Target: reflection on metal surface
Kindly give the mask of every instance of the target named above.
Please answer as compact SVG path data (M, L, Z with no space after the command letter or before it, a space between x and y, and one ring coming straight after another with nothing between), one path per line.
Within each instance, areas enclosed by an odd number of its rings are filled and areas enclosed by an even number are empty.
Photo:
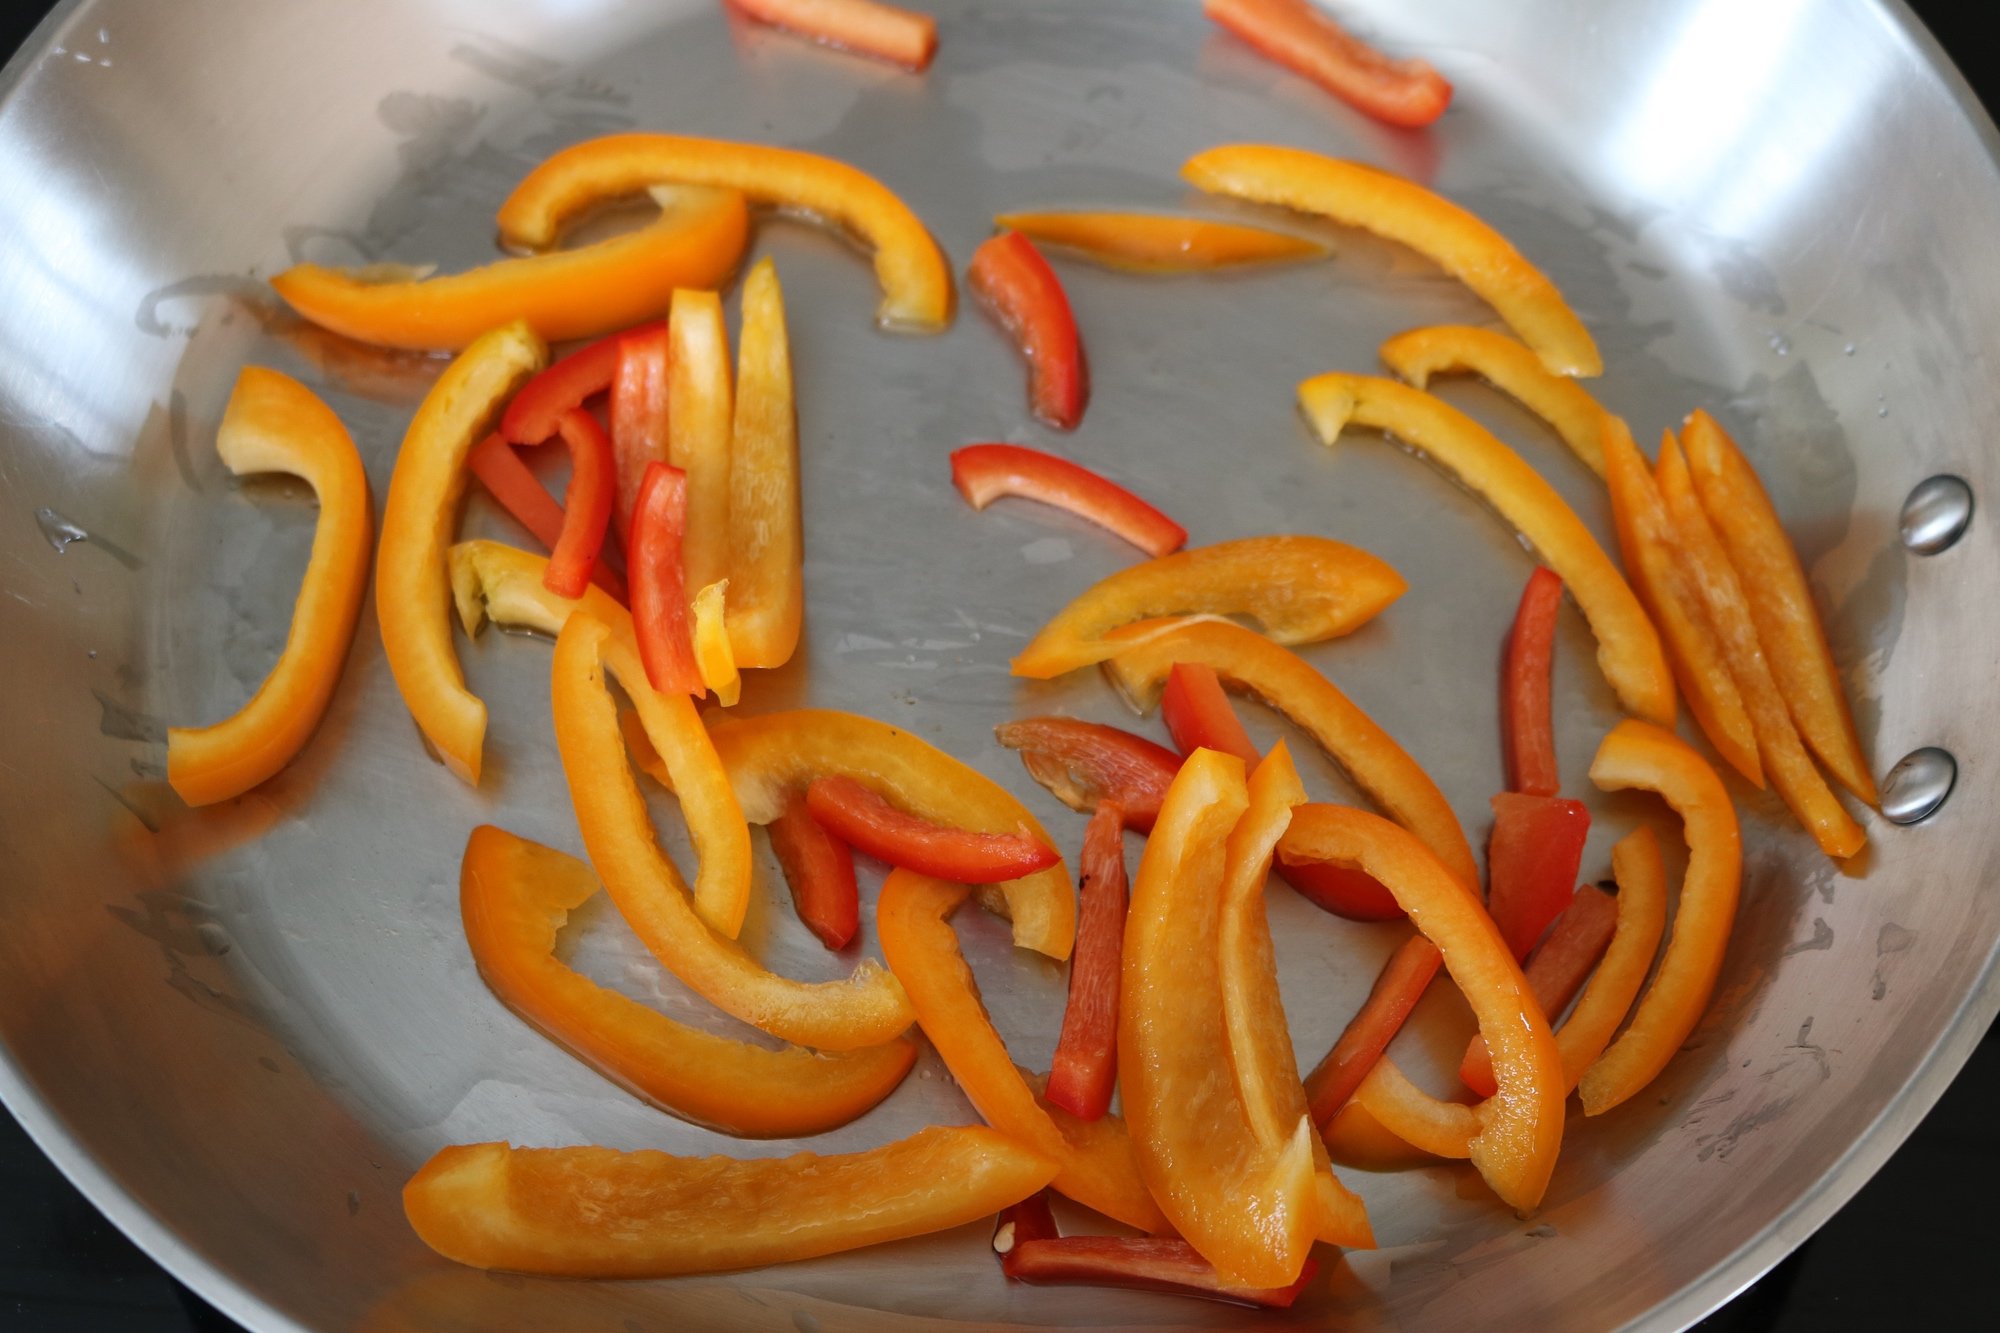
M1891 768L1881 784L1881 811L1886 818L1899 825L1915 824L1929 817L1941 807L1954 789L1958 766L1951 753L1939 747L1923 747L1907 755Z
M1902 509L1900 527L1901 539L1906 548L1919 555L1934 555L1948 549L1958 541L1970 524L1974 510L1974 497L1970 487L1962 478L1950 475L1939 475L1928 478L1913 488Z

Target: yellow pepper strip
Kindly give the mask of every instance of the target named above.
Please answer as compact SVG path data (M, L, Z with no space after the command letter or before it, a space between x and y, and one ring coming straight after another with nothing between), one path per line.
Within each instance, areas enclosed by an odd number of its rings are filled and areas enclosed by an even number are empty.
M1382 343L1379 357L1398 377L1423 390L1434 375L1457 372L1475 373L1543 419L1558 433L1572 452L1601 478L1607 475L1599 439L1603 418L1609 415L1590 393L1569 376L1551 373L1531 348L1499 331L1467 326L1434 326L1409 330Z
M983 1004L977 984L948 920L970 895L968 886L950 884L899 869L891 873L880 893L875 920L885 958L907 992L927 1036L976 1111L996 1129L1060 1164L1053 1187L1087 1207L1146 1232L1164 1232L1168 1225L1140 1177L1124 1122L1110 1114L1093 1123L1062 1116L1040 1098L1012 1061Z
M1662 636L1690 710L1718 753L1750 783L1762 790L1765 781L1755 732L1723 647L1653 477L1623 422L1607 416L1604 420L1601 447L1607 462L1609 488L1620 549L1634 588Z
M857 168L821 155L784 148L663 134L631 133L601 137L561 150L536 167L504 202L497 217L502 241L534 251L551 246L562 223L593 205L673 181L739 190L760 204L821 219L873 246L875 271L885 296L877 315L883 326L928 331L944 328L951 318L953 288L947 260L920 220L890 189Z
M572 250L502 260L460 274L377 282L367 273L301 263L270 279L272 288L303 317L338 333L379 346L416 350L458 350L507 320L522 319L543 339L553 342L590 337L658 317L678 287L719 287L737 264L748 238L748 211L742 194L727 190L690 190L670 201L657 220L635 231Z
M1802 737L1842 785L1872 807L1880 801L1800 560L1753 468L1733 441L1707 413L1698 409L1688 419L1681 438L1696 492L1739 577L1774 676Z
M501 1000L525 1021L620 1085L672 1114L742 1137L795 1137L820 1133L851 1121L881 1101L901 1082L917 1056L915 1043L906 1038L830 1056L792 1046L778 1050L693 1029L582 976L555 957L556 938L571 912L597 893L600 884L584 862L487 824L474 829L461 862L461 905L467 940L482 977Z
M728 522L730 594L727 609L728 638L739 667L772 669L791 658L800 633L804 603L799 464L794 389L783 297L774 266L768 257L754 265L742 289Z
M1375 168L1303 150L1266 145L1240 144L1216 147L1192 157L1182 168L1183 178L1202 190L1324 215L1340 223L1365 229L1418 251L1433 260L1489 303L1554 374L1592 377L1602 372L1602 359L1592 337L1550 281L1493 228L1468 211L1408 180Z
M728 576L731 443L733 400L726 331L719 294L712 291L679 290L673 294L670 322L669 421L669 463L687 473L687 518L682 550L685 587L697 590Z
M311 552L294 608L286 644L268 677L241 710L223 721L201 728L173 728L168 731L167 780L187 805L209 805L241 794L278 773L310 740L340 679L359 613L373 541L368 482L353 441L334 413L304 385L280 372L252 366L240 371L217 435L217 452L234 475L280 471L301 477L315 490L320 510Z
M1409 1085L1392 1060L1380 1060L1355 1094L1355 1100L1386 1127L1424 1151L1469 1158L1495 1193L1519 1212L1531 1211L1541 1200L1560 1149L1566 1092L1560 1054L1553 1034L1520 969L1480 901L1410 834L1377 816L1340 806L1310 805L1294 811L1289 840L1312 859L1361 868L1390 890L1418 930L1438 946L1446 967L1469 1004L1492 1054L1498 1093L1476 1106L1439 1102Z
M1599 1115L1638 1093L1663 1069L1696 1026L1710 998L1723 958L1738 904L1741 869L1741 841L1736 817L1724 784L1702 757L1670 732L1629 718L1613 729L1602 742L1589 774L1595 784L1606 791L1639 788L1659 793L1681 817L1690 854L1665 955L1623 1034L1583 1074L1578 1087L1586 1115Z
M655 1151L622 1152L600 1147L529 1149L494 1143L447 1147L429 1159L402 1191L405 1211L419 1237L442 1256L473 1267L577 1278L650 1278L758 1267L819 1256L947 1229L990 1216L1048 1184L1056 1165L1031 1149L985 1127L932 1127L880 1148L828 1157L808 1152L773 1159L686 1158Z
M1783 801L1827 855L1842 860L1859 852L1866 842L1866 833L1848 813L1808 755L1774 678L1776 649L1766 650L1755 627L1748 596L1698 500L1681 451L1669 435L1663 446L1658 483L1688 567L1702 596L1755 731L1763 769Z
M1599 665L1629 713L1670 726L1675 712L1673 680L1655 628L1618 569L1570 507L1524 460L1473 420L1428 393L1382 378L1331 372L1305 381L1299 388L1300 403L1324 444L1331 446L1349 424L1392 433L1439 464L1494 507L1539 551L1543 559L1563 580L1599 639Z
M606 687L603 649L611 631L585 612L570 615L556 643L552 692L557 742L585 846L615 905L650 951L684 983L722 1010L786 1041L836 1052L887 1042L905 1029L915 1017L897 979L865 959L845 981L809 984L770 974L736 942L711 930L694 911L679 873L657 847L644 801L628 765L614 703ZM642 669L619 680L632 693L645 683Z
M384 649L393 677L417 725L450 771L477 786L487 708L467 689L452 646L446 552L467 474L465 463L473 445L490 432L507 400L547 359L547 347L526 323L517 321L479 337L449 365L427 393L402 440L386 501L377 560L375 599Z
M1323 258L1329 250L1320 243L1264 228L1191 217L1128 212L1056 211L1004 213L993 220L997 229L1017 231L1038 242L1062 247L1113 268L1150 273L1202 272L1226 266Z
M1244 614L1257 620L1271 639L1284 645L1311 642L1347 634L1370 620L1404 593L1408 585L1394 569L1365 551L1327 538L1288 535L1245 538L1177 552L1117 571L1087 590L1056 615L1012 662L1013 675L1043 680L1109 659L1121 646L1109 633L1134 621L1185 613Z
M722 708L733 707L739 701L741 680L726 628L726 592L729 580L723 579L703 587L692 600L693 629L692 634L696 665L704 685L713 692Z
M1417 1167L1437 1165L1445 1159L1416 1147L1388 1129L1355 1100L1350 1099L1323 1130L1323 1140L1331 1161L1352 1169L1374 1172L1400 1171Z
M1279 990L1274 950L1264 907L1264 893L1276 845L1290 821L1291 811L1307 799L1285 744L1281 740L1251 774L1248 781L1248 807L1229 837L1218 930L1219 983L1231 1064L1250 1127L1267 1152L1282 1153L1299 1118L1310 1114ZM1316 1133L1312 1139L1321 1216L1317 1239L1340 1246L1372 1248L1375 1242L1364 1203L1331 1174L1324 1145Z
M1248 805L1242 760L1203 748L1187 758L1166 794L1134 880L1124 942L1118 1042L1121 1098L1142 1176L1169 1220L1226 1281L1251 1286L1284 1286L1297 1279L1322 1222L1312 1143L1317 1132L1303 1113L1279 1147L1260 1140L1231 1069L1232 1051L1225 1017L1218 938L1228 839Z
M593 584L575 601L550 592L543 584L546 557L497 542L478 540L453 545L449 555L454 596L466 635L475 636L488 616L497 624L558 636L572 612L579 610L611 629L603 653L635 706L640 739L650 760L664 775L668 768L699 866L693 897L696 912L711 928L732 939L738 935L746 915L753 880L752 851L747 826L726 772L689 698L653 690L647 683L627 610Z
M1418 836L1461 882L1474 892L1481 881L1477 864L1452 807L1422 767L1328 679L1295 654L1246 629L1230 623L1210 621L1170 626L1166 632L1147 633L1144 625L1129 628L1133 643L1106 666L1114 684L1136 705L1150 707L1176 661L1211 666L1225 682L1258 697L1303 729L1381 810ZM1300 859L1288 839L1281 844L1287 861Z

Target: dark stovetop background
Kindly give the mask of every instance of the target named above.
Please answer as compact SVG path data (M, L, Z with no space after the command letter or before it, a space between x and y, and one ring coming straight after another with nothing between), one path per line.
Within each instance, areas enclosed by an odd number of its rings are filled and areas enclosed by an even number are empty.
M1996 1147L1994 1106L2000 1105L2000 1027L1993 1029L1933 1112L1873 1180L1825 1227L1768 1275L1698 1327L1717 1333L1850 1329L1975 1327L1985 1323L1979 1292L2000 1236L1992 1195L2000 1180L2000 1147ZM5 1111L0 1108L0 1330L119 1330L134 1333L236 1333L239 1328L146 1257L75 1190ZM1913 0L1912 6L1952 54L1989 108L2000 107L2000 53L1979 41L1988 7L1945 0ZM17 0L0 11L0 57L14 52L51 4L49 0Z

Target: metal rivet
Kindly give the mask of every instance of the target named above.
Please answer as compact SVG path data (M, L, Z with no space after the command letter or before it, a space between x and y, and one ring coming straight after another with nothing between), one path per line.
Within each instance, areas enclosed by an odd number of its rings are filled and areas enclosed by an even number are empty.
M1881 811L1886 818L1900 826L1921 822L1941 807L1954 787L1956 775L1956 761L1948 751L1937 747L1925 747L1909 753L1888 772L1881 789Z
M1969 525L1974 510L1974 499L1970 486L1959 477L1942 474L1927 479L1917 485L1908 496L1901 514L1901 538L1906 548L1919 555L1933 555L1948 549L1959 539Z

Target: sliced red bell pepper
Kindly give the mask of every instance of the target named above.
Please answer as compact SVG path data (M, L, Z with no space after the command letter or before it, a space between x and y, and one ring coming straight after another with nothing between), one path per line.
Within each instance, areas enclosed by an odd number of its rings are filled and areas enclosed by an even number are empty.
M1546 566L1538 566L1525 586L1507 642L1503 668L1501 721L1509 790L1536 796L1553 796L1560 790L1551 705L1554 630L1563 592L1562 579Z
M475 446L468 458L468 466L492 497L545 547L552 550L560 540L565 518L563 506L551 496L502 435L496 432ZM624 579L608 565L601 550L591 569L590 580L623 604L629 600Z
M701 694L704 689L694 658L681 551L686 518L686 477L680 470L656 461L647 466L635 509L629 565L634 628L647 677L654 689L667 694Z
M1574 896L1524 969L1529 986L1551 1024L1568 1007L1609 947L1618 925L1619 909L1617 900L1597 887L1586 885L1576 888ZM1488 1051L1483 1036L1473 1036L1459 1070L1461 1081L1481 1097L1493 1096L1497 1088Z
M1347 32L1324 13L1301 0L1204 0L1204 13L1266 57L1309 79L1336 97L1375 119L1403 128L1420 128L1436 121L1451 101L1453 86L1424 60L1391 58Z
M1080 860L1080 918L1076 947L1071 959L1067 1003L1045 1095L1050 1102L1086 1121L1098 1120L1108 1111L1117 1074L1116 1045L1123 934L1127 902L1127 880L1123 844L1124 815L1115 801L1100 803L1088 826Z
M670 337L664 321L634 330L614 340L616 354L613 373L609 383L611 432L616 463L617 495L614 522L621 538L629 542L631 518L648 463L668 461L668 392L670 361Z
M664 322L653 322L602 338L548 366L525 383L508 404L501 418L500 433L516 445L540 445L557 433L559 420L568 411L580 407L595 394L606 392L613 384L622 341L664 328Z
M996 1254L1000 1256L1003 1272L1009 1270L1009 1257L1017 1245L1026 1241L1057 1238L1061 1235L1051 1207L1052 1191L1045 1189L1002 1210L997 1219L992 1244Z
M916 873L965 884L986 884L1015 879L1051 867L1061 859L1054 850L1023 833L983 833L944 825L898 809L862 783L843 774L815 778L806 791L810 812L830 833L864 853Z
M1439 950L1426 936L1418 935L1406 941L1386 962L1365 1002L1327 1054L1304 1081L1314 1122L1325 1132L1395 1037L1436 974L1442 960Z
M561 597L578 598L590 582L609 525L614 496L615 470L610 439L588 412L574 408L558 420L558 435L569 450L573 471L565 494L563 525L550 556L544 578L547 589Z
M1085 1285L1163 1292L1258 1308L1289 1308L1317 1272L1317 1262L1307 1258L1297 1280L1283 1287L1261 1288L1227 1284L1187 1241L1169 1237L1081 1236L1019 1240L1007 1254L1004 1270L1010 1279L1037 1285Z
M1087 375L1083 349L1069 301L1051 266L1027 238L1016 232L1004 231L978 246L968 272L971 288L1018 343L1030 365L1030 402L1036 415L1058 429L1071 430L1081 421L1087 394Z
M844 50L876 57L919 72L929 65L937 45L936 21L932 16L869 0L728 0L732 6L756 20Z
M1548 927L1570 903L1590 822L1589 810L1579 802L1553 796L1534 796L1509 792L1491 798L1496 820L1488 845L1488 911L1517 962L1525 959Z
M950 455L954 484L977 511L1001 496L1019 496L1064 509L1101 526L1157 558L1179 550L1187 541L1187 531L1158 509L1117 484L1084 467L1047 452L1005 443L984 443L959 448Z
M1102 801L1113 800L1121 807L1125 825L1139 832L1150 832L1165 794L1180 766L1180 757L1161 745L1121 729L1071 718L1049 716L1007 722L996 728L995 735L1002 745L1020 752L1030 776L1071 808L1083 812L1094 811Z
M794 791L787 799L783 813L766 826L770 844L779 861L800 919L830 949L841 949L852 940L858 928L858 888L851 849L825 829L811 814L803 791Z

